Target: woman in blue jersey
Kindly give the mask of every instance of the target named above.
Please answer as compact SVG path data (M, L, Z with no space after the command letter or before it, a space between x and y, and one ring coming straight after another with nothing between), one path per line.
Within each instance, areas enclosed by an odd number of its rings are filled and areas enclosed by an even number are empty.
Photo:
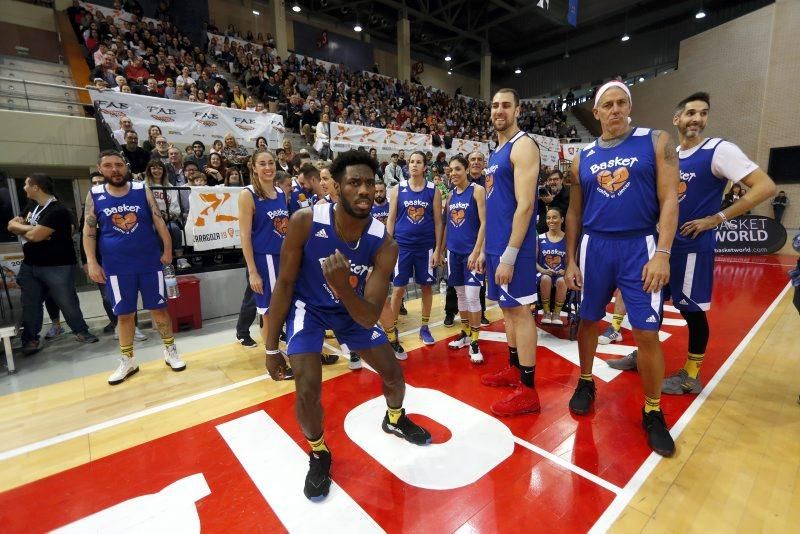
M448 253L448 285L455 288L459 311L463 328L458 338L447 345L453 349L470 347L470 362L478 364L484 362L478 343L481 320L480 290L483 276L477 274L478 265L484 260L482 251L485 234L485 188L469 181L467 173L468 161L462 156L455 156L450 161L451 183L454 187L450 192L446 208L445 241Z
M249 284L254 294L257 311L263 318L261 325L262 340L266 339L268 323L268 312L272 293L278 274L280 250L288 227L288 213L286 197L283 191L275 186L276 160L273 154L265 149L259 149L253 155L249 163L253 182L240 193L238 202L240 238L243 254L247 267Z
M562 229L563 217L560 211L556 208L550 208L546 214L546 221L549 231L538 236L537 257L537 270L540 275L540 295L543 311L542 324L562 324L560 313L566 297L567 287L564 279L566 248L565 234ZM551 308L551 298L553 285L555 285L555 305Z

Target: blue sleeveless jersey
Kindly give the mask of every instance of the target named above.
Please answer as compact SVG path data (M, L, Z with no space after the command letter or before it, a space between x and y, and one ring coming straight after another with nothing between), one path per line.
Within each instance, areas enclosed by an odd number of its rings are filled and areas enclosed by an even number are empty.
M513 144L520 138L526 134L520 131L505 144L490 155L485 182L486 192L486 253L497 256L502 255L506 248L511 235L514 213L517 207L514 185L514 169L510 159ZM537 210L537 200L534 196L532 214L525 237L519 251L518 257L535 258L537 234L536 230Z
M102 250L102 266L106 273L114 275L125 274L141 274L158 271L162 268L160 260L162 244L153 226L153 220L147 200L145 185L141 182L129 182L129 192L121 197L116 197L107 192L104 184L92 186L91 193L98 224L98 248Z
M719 138L710 138L705 141L694 153L687 157L680 159L680 175L681 179L678 196L679 208L678 231L672 246L673 251L682 252L709 252L714 250L716 242L715 237L715 229L708 230L694 239L680 235L680 229L683 224L689 221L713 215L719 212L723 193L728 180L717 178L712 171L712 161L716 148L723 140Z
M583 227L585 233L599 235L608 238L628 238L655 234L660 212L656 183L656 159L650 128L635 128L628 138L616 147L604 148L596 141L583 148L579 162L579 174L583 198Z
M447 208L447 250L462 255L468 255L472 253L476 242L480 225L480 221L477 206L473 197L475 185L471 182L460 195L456 188L452 188Z
M363 297L365 283L369 269L373 266L373 258L386 238L386 229L384 225L372 217L355 250L350 249L353 245L344 242L336 233L334 226L334 204L321 204L313 207L313 224L303 250L303 257L294 292L295 297L312 307L338 313L347 313L346 309L332 289L327 285L322 269L322 260L335 253L336 248L350 260L351 268L350 284Z
M279 255L287 231L289 218L285 194L279 188L274 188L277 194L275 199L260 198L255 192L254 187L251 185L247 187L253 197L255 209L252 225L252 233L251 237L254 254L262 254Z
M394 238L399 246L410 249L426 250L434 247L436 242L435 227L433 215L433 210L438 208L433 205L435 190L435 186L427 181L421 192L416 192L411 189L410 182L403 180L398 186L397 211Z
M312 206L314 202L314 197L301 188L297 188L292 190L289 201L288 206L289 215L300 209L307 207Z
M372 217L385 224L388 218L389 210L389 201L383 203L383 205L373 204L371 211Z
M566 240L564 235L560 241L554 242L550 240L547 233L543 233L538 236L538 254L537 263L542 267L556 271L564 270L566 267L565 261L566 251Z

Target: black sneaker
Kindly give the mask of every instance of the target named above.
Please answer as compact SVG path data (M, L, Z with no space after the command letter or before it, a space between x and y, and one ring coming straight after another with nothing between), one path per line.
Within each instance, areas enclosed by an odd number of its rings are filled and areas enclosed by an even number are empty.
M596 395L596 390L594 382L590 380L579 379L578 384L574 393L569 402L569 408L572 413L579 415L584 415L590 411Z
M401 303L401 306L399 312L400 315L404 315L404 316L408 314L407 310L404 305L404 303Z
M415 423L405 415L405 409L402 409L401 415L397 423L393 425L389 422L388 411L383 419L382 428L386 433L391 433L406 440L413 444L420 445L430 444L431 440L431 436L429 432Z
M116 324L109 322L108 324L103 327L103 333L107 333L106 334L115 332L116 328Z
M454 314L448 313L446 313L445 316L443 323L445 327L452 327L454 324Z
M304 495L310 500L314 502L318 502L322 500L328 495L330 487L331 481L329 474L332 459L330 452L324 451L315 452L313 451L309 453L309 470L305 478Z
M407 354L402 346L399 341L390 342L390 346L391 346L395 354L396 359L402 361L407 359Z
M253 340L251 336L247 335L242 337L237 336L237 340L239 344L240 344L246 348L253 348L257 347L257 343Z
M293 370L289 366L284 374L284 376L283 380L294 380Z
M481 319L481 325L483 326L487 326L491 324L487 317L486 319L486 317L485 314L482 314Z
M287 342L287 336L285 330L282 330L279 336L279 341Z
M362 368L362 362L360 356L356 353L350 353L350 360L347 367L351 370L357 370Z
M648 436L648 444L653 451L665 457L671 457L675 451L675 446L674 441L669 432L662 411L658 410L647 412L643 411L643 420L642 424Z
M321 358L322 365L331 365L337 362L339 358L339 356L338 355L330 354L323 354L322 353Z

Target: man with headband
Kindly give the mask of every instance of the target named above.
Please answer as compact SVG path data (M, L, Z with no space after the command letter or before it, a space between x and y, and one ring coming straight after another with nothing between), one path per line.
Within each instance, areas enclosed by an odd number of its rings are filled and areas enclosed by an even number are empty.
M643 423L651 449L664 456L673 456L675 448L660 408L661 384L664 374L664 360L658 335L663 304L662 290L669 280L669 259L678 219L677 195L679 179L678 160L673 143L668 133L630 125L631 95L626 85L619 82L609 82L601 87L596 94L593 112L602 129L601 137L584 148L573 162L570 171L570 203L566 221L567 261L565 280L570 288L582 291L581 318L578 335L581 375L569 405L571 412L580 415L589 414L596 395L592 366L598 339L598 325L616 288L620 289L626 305L638 349L639 365L645 396Z

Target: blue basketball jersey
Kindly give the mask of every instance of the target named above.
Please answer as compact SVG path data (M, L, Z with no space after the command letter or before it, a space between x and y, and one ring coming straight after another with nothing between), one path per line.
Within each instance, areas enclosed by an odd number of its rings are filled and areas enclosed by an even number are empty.
M456 188L452 188L447 208L447 235L446 242L448 251L463 255L469 255L474 249L480 226L480 221L477 206L473 197L475 188L474 184L470 183L460 195Z
M372 217L378 220L382 223L385 224L388 218L389 210L389 201L384 201L383 205L373 204L371 211Z
M547 233L543 233L538 236L538 255L537 262L542 267L556 271L565 270L566 242L565 236L562 236L562 239L556 242L551 241Z
M386 229L384 225L372 217L355 249L350 248L354 245L345 242L337 235L334 226L334 204L321 204L313 207L313 224L308 238L304 246L302 263L295 286L295 297L315 308L346 313L346 309L332 289L327 285L322 268L322 261L334 253L337 249L350 260L351 268L350 284L362 297L368 272L374 263L373 259L377 251L383 243L386 236Z
M278 188L274 188L277 194L275 199L260 198L255 192L255 188L251 185L247 187L253 197L255 208L253 219L251 239L254 253L261 254L279 255L288 228L289 214L284 192Z
M300 209L314 205L313 204L313 200L311 195L301 188L297 188L292 190L288 205L288 209L289 215Z
M710 138L700 145L697 150L688 157L680 158L680 175L681 179L678 196L679 208L678 231L672 246L673 251L684 252L700 252L713 251L715 247L715 229L708 230L694 239L689 236L685 237L680 235L680 229L683 224L689 221L713 215L720 211L720 204L727 180L716 177L712 171L712 161L716 148L723 140L719 138Z
M514 184L514 169L510 160L510 156L514 143L526 134L520 131L510 140L490 155L485 182L486 192L486 253L498 256L502 255L506 248L511 235L513 220L513 215L517 207ZM535 258L537 234L536 230L537 210L537 200L534 196L532 214L525 237L518 253L519 257Z
M579 163L579 174L583 198L583 227L585 233L602 235L608 238L626 238L655 234L660 212L656 183L656 158L650 128L636 128L618 147L602 148L598 141L592 142L581 151Z
M396 221L394 231L394 238L400 247L424 250L434 248L436 240L433 210L440 208L433 205L435 193L435 186L428 181L420 192L413 191L409 181L403 180L398 186L397 209Z
M91 193L98 224L98 248L102 250L102 266L106 273L114 275L125 274L142 274L160 270L161 266L160 258L162 244L154 228L152 215L148 204L145 185L141 182L129 182L129 192L121 197L112 196L103 184L91 187Z

